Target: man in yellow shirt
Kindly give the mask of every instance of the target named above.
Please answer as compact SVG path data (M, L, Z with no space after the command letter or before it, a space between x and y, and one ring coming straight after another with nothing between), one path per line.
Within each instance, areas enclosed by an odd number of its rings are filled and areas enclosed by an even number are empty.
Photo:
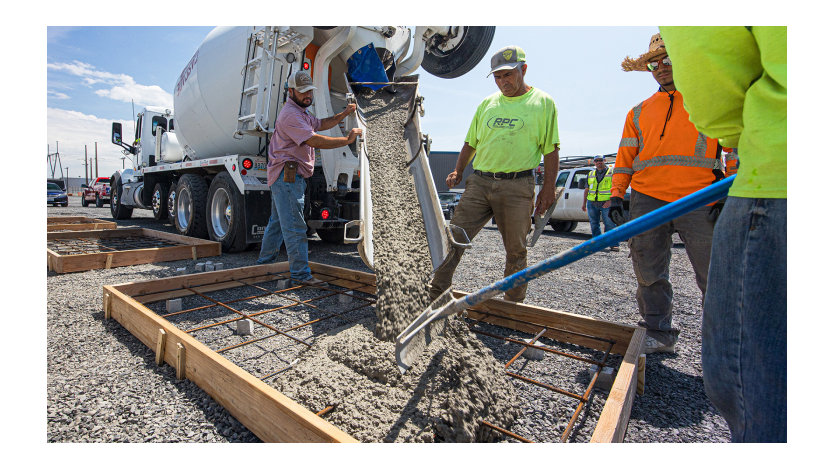
M474 174L467 178L466 187L450 223L462 227L471 241L493 216L504 244L506 255L504 275L508 276L527 267L526 237L530 228L533 212L543 214L555 200L555 181L558 170L558 149L559 143L556 105L548 94L525 83L524 78L527 70L526 55L521 47L508 45L492 56L490 72L499 90L485 99L479 106L472 121L454 170L446 178L447 187L453 188L461 182L463 172L468 163L473 160ZM430 294L434 299L451 286L453 275L463 253L456 248L448 262L438 269L431 284ZM543 157L545 169L543 188L534 202L534 172ZM526 294L526 284L505 292L505 300L522 302Z
M728 423L733 442L786 442L787 438L787 301L787 229L787 28L783 26L660 27L661 32L668 42L669 54L676 65L676 77L692 121L699 131L719 139L724 146L738 148L738 172L715 228L702 325L702 359L705 390L710 399Z

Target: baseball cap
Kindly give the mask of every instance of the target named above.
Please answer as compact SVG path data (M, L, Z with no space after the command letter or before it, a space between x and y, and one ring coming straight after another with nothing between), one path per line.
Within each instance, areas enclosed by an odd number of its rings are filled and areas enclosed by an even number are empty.
M313 85L313 81L311 77L307 72L303 71L297 71L291 75L288 81L288 88L292 88L296 89L299 93L303 93L317 88Z
M508 46L501 49L492 56L491 61L491 69L488 75L500 70L507 70L517 67L522 64L526 63L526 55L522 48L518 46Z
M594 161L604 161L604 157L602 155L598 155L594 157Z

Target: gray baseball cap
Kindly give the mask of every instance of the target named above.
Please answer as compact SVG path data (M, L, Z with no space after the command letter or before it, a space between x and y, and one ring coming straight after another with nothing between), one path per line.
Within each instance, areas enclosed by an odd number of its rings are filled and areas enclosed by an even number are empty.
M522 48L518 46L508 46L501 49L492 56L491 61L491 69L488 76L497 71L512 69L526 63L526 55Z
M296 89L299 93L303 93L317 88L313 85L313 81L311 77L307 72L303 71L297 71L291 75L288 81L288 88L292 88Z

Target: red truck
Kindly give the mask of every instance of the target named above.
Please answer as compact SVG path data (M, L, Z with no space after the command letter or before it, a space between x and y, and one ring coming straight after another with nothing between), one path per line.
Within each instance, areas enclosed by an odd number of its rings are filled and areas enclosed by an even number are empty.
M94 202L97 208L103 207L104 204L110 204L110 177L100 177L95 180L91 186L87 186L86 184L82 184L83 193L82 196L82 206L87 207L90 202Z

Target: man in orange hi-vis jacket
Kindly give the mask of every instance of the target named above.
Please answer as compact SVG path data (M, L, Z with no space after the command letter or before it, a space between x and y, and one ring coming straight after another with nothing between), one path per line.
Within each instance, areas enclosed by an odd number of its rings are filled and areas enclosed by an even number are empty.
M660 87L656 93L630 110L627 116L613 172L610 216L618 225L624 221L622 205L626 190L631 184L630 216L638 217L703 188L724 177L721 149L716 139L710 139L698 132L690 121L680 93L675 88L671 64L660 33L651 38L648 52L635 59L627 58L621 63L624 71L650 71ZM684 243L687 254L694 269L697 284L703 294L706 288L713 228L720 203L698 209L630 239L629 246L638 287L636 296L641 317L640 326L647 328L646 353L674 351L680 330L672 324L672 288L669 279L669 267L671 256L672 234L677 232ZM735 163L728 160L727 166L733 168Z

